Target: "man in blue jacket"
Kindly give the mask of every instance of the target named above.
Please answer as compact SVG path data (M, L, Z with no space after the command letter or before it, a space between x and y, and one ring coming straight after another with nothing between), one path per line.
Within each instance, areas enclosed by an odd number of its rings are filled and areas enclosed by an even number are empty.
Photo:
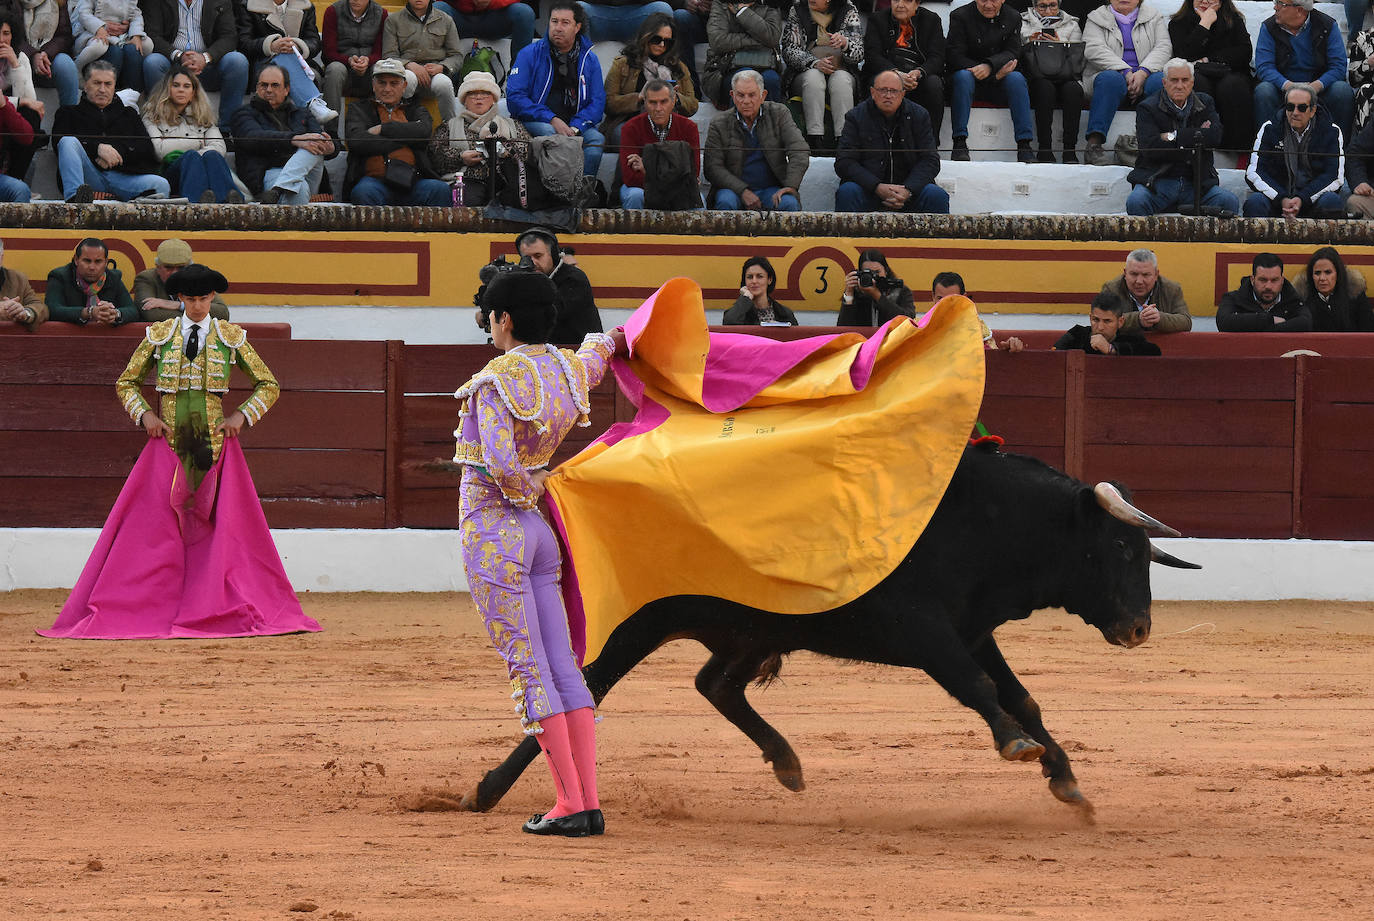
M507 80L507 106L512 117L521 121L532 136L560 135L583 138L584 175L595 176L598 171L605 140L597 128L603 117L605 104L604 81L599 62L592 52L592 43L585 34L586 14L574 0L555 0L550 10L546 38L534 41L521 50Z
M901 75L893 69L877 74L871 86L871 97L847 112L835 160L835 171L842 181L836 193L836 210L843 212L868 212L872 211L949 213L949 194L934 182L940 166L929 115L924 108L906 99Z
M1283 94L1293 85L1299 83L1311 84L1343 133L1349 135L1354 113L1354 93L1346 77L1348 61L1340 28L1331 17L1313 9L1314 0L1274 0L1275 14L1263 22L1257 38L1254 66L1258 80L1253 97L1257 127L1282 104Z
M1340 190L1343 184L1343 145L1341 131L1317 103L1314 88L1298 83L1287 90L1284 107L1262 126L1257 136L1246 178L1255 192L1247 198L1244 207L1245 217L1342 217L1344 213Z

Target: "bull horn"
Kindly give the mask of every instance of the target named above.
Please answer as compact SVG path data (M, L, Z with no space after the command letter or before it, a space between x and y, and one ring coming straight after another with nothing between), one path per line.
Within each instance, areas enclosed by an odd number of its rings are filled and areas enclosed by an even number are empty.
M1105 482L1100 482L1093 488L1098 504L1116 518L1126 523L1153 530L1170 537L1181 537L1179 532L1137 509L1128 502L1112 484Z
M1150 545L1152 562L1156 562L1169 567L1184 569L1199 569L1203 568L1201 565L1182 560L1170 554L1151 543Z

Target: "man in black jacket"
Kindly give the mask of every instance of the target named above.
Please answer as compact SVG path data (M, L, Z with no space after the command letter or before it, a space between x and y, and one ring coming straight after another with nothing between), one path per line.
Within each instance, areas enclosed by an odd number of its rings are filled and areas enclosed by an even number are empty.
M1346 180L1353 194L1347 200L1347 212L1352 216L1367 219L1374 218L1374 185L1371 181L1370 167L1374 160L1374 120L1370 120L1350 141L1346 154Z
M403 102L406 68L398 58L376 61L372 73L373 96L355 101L349 107L346 120L349 149L344 194L355 204L384 206L389 205L452 206L452 190L433 170L427 151L432 131L432 120L424 106L417 101ZM409 175L411 186L405 187L404 176L392 175L397 172Z
M602 332L603 328L590 283L585 273L565 257L554 234L544 228L537 227L524 231L515 240L519 257L529 257L535 268L551 278L557 290L557 317L549 342L560 345L580 344L587 333Z
M1260 252L1252 261L1252 274L1243 280L1236 291L1228 292L1220 302L1216 317L1217 329L1222 332L1306 332L1312 330L1312 317L1303 300L1284 276L1283 262L1276 254Z
M151 89L165 76L174 61L187 71L196 75L207 90L220 92L219 116L222 124L227 125L232 115L243 103L249 76L249 64L245 55L237 50L238 34L233 0L200 0L199 11L181 0L141 0L145 30L154 50L145 57L143 64L145 85ZM199 28L190 27L198 20Z
M874 78L870 98L848 111L836 154L835 171L842 181L836 193L836 210L843 212L868 212L873 211L949 213L949 194L934 182L941 166L927 111L905 98L901 74L891 69Z
M870 13L865 39L864 74L871 84L883 71L894 70L900 74L907 98L924 108L930 117L931 132L938 139L944 115L944 81L946 42L941 22L936 14L920 6L920 0L892 0L890 9Z
M1163 89L1140 103L1135 111L1140 157L1127 179L1134 185L1126 204L1128 215L1147 216L1168 211L1188 210L1199 214L1199 207L1234 213L1239 212L1239 202L1233 194L1221 188L1213 160L1213 150L1222 138L1222 126L1214 102L1208 95L1194 92L1194 64L1175 57L1165 64ZM1196 187L1198 157L1202 160L1201 185Z
M1021 18L1004 0L976 0L969 4L951 11L949 18L949 35L946 47L948 67L950 71L953 160L970 160L970 153L967 145L968 121L974 96L1005 104L1010 108L1019 161L1035 162L1035 155L1031 147L1033 124L1028 86L1025 77L1017 68L1021 43Z
M52 132L53 145L57 151L58 167L66 200L71 203L91 203L96 191L110 193L122 201L154 195L170 196L170 184L157 171L158 165L153 146L138 111L115 97L116 71L108 61L99 59L87 65L83 99L75 105L61 107L55 115Z
M234 113L231 126L236 145L236 163L239 176L264 204L307 204L320 183L324 160L337 153L333 141L307 109L294 105L289 98L289 76L281 67L268 63L259 73L256 95Z
M1161 350L1138 333L1125 333L1121 331L1124 320L1124 305L1114 298L1099 293L1091 304L1089 316L1090 325L1075 325L1055 342L1053 350L1080 350L1091 354L1114 355L1141 355L1156 356L1161 354Z

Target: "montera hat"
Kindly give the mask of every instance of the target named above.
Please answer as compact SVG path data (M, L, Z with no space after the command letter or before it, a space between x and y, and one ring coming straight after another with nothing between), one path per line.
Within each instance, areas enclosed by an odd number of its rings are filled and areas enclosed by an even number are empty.
M488 285L483 298L483 309L487 311L499 310L504 313L517 310L555 305L557 290L552 280L539 271L516 269L497 274Z
M172 274L165 282L169 298L175 298L183 296L200 296L226 292L229 286L226 278L220 273L202 264L191 264Z

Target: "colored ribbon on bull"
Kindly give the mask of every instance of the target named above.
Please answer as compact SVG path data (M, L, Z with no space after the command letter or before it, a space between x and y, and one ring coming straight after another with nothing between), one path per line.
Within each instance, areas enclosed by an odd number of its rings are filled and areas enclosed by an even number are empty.
M639 408L634 422L614 425L597 441L557 469L546 483L552 513L568 551L565 584L574 645L584 662L595 661L613 630L647 602L678 594L712 595L772 612L803 614L831 609L855 599L895 569L929 521L955 469L982 401L984 358L978 314L965 297L946 298L918 324L900 317L866 338L851 332L785 342L749 335L708 332L700 287L688 279L673 279L652 296L625 324L632 358L614 362L620 389Z

